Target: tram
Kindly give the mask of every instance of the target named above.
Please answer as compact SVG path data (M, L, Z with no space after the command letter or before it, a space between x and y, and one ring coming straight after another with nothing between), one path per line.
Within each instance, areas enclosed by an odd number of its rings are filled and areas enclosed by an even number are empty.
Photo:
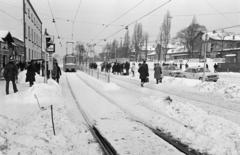
M66 72L76 72L77 68L77 56L73 54L68 54L64 56L63 59L63 70Z

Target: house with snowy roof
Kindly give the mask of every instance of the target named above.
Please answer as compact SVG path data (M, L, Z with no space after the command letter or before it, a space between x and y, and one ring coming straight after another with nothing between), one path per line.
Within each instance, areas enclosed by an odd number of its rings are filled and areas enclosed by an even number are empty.
M223 32L211 31L213 32L209 32L203 33L205 32L200 32L195 38L193 44L193 56L201 58L205 57L204 56L204 52L206 52L206 57L209 58L216 59L220 58L224 59L224 62L221 62L220 67L223 71L240 71L240 35L228 32ZM202 39L203 34L207 34L209 38L207 42L204 42Z
M0 30L0 71L2 70L8 61L9 60L9 56L13 54L14 45L13 44L14 41L10 32L8 31L6 31Z

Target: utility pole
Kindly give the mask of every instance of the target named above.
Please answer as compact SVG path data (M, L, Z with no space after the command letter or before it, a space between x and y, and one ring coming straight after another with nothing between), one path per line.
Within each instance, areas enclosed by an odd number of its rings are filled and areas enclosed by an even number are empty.
M204 61L203 74L202 82L206 81L205 80L206 65L206 60L207 46L209 38L208 34L206 33L202 36L202 40L203 40L205 45L204 50Z

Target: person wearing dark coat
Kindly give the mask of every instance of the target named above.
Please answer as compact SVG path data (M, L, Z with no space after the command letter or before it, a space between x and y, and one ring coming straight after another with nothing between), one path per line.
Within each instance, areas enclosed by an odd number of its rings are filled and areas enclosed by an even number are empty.
M155 64L154 65L154 77L156 80L156 84L160 83L158 82L162 83L162 69L160 65L159 64L159 63Z
M30 64L27 68L26 79L27 80L25 81L30 83L30 87L34 84L35 78L35 77L37 70L33 61L32 60Z
M58 84L59 82L59 80L61 75L61 71L60 67L59 67L57 62L54 62L53 64L52 77L53 79L57 81Z
M126 75L129 75L130 63L127 61L126 60L125 67L126 71Z
M141 83L141 87L143 87L143 85L145 82L149 82L147 80L149 75L148 68L148 64L147 66L145 59L142 64L140 66L138 70L138 71L140 75Z
M18 73L18 69L14 62L14 59L11 57L10 56L9 63L5 66L4 71L4 73L3 74L6 81L6 93L8 96L9 92L9 83L11 80L13 87L14 93L18 92L17 87L15 81L17 77Z

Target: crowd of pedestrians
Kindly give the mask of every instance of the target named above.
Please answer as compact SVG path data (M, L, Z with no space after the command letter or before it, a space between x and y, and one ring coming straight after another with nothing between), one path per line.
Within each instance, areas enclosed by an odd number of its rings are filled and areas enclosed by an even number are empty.
M44 65L44 61L41 63L33 60L28 63L20 61L21 62L16 63L13 57L9 57L9 61L5 66L3 70L3 76L6 82L6 86L5 89L7 96L9 93L9 83L12 82L13 88L14 93L18 92L16 82L18 78L18 75L19 71L23 71L26 70L26 77L25 82L29 82L29 87L33 86L33 85L36 80L35 78L36 74L40 74L42 71L42 76L44 76L44 71L45 67ZM56 60L54 60L53 63L53 68L51 74L52 79L56 80L59 84L59 80L61 75L61 70ZM47 78L50 78L50 72L48 69L48 63L47 65Z
M140 80L141 81L140 86L143 87L144 85L144 83L149 82L149 72L148 65L144 59L142 63L138 63L138 70L136 70L136 66L135 62L131 63L131 64L127 61L123 63L117 62L117 61L112 63L108 62L104 62L100 65L102 73L103 72L112 72L113 74L120 75L130 75L130 73L132 77L135 77L136 73L136 71L138 71ZM162 69L161 65L159 63L155 63L157 64L154 64L154 77L156 80L156 84L161 83L163 78ZM97 69L97 65L96 67L92 67L89 68L96 69ZM90 64L90 66L94 65L92 64Z

